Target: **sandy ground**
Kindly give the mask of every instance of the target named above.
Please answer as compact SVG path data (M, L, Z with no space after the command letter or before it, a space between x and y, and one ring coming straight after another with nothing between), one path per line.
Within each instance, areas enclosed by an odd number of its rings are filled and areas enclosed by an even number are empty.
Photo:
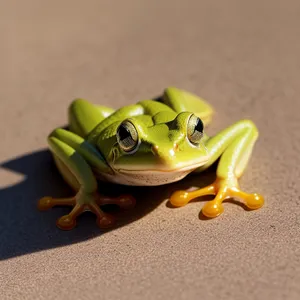
M0 10L1 27L0 68L0 162L0 283L1 299L230 299L299 299L300 291L300 189L300 124L299 120L300 96L300 1L196 1L65 1L3 1ZM257 191L265 196L266 204L261 210L249 212L232 203L226 203L224 215L207 222L198 216L204 202L196 202L179 209L168 208L168 197L173 190L184 187L204 185L213 179L212 172L165 187L130 189L138 199L137 210L121 216L118 227L104 234L96 227L94 216L87 213L79 219L77 228L70 232L62 232L55 227L55 220L67 212L68 208L58 208L42 213L36 210L37 198L46 195L61 196L71 193L58 174L47 149L46 136L53 128L66 125L67 107L73 98L80 97L115 108L140 100L158 96L169 84L195 93L210 101L217 111L214 121L207 131L212 134L242 118L250 118L258 125L260 135L248 168L240 183L245 191ZM119 187L115 193L129 189ZM105 192L113 191L109 185Z

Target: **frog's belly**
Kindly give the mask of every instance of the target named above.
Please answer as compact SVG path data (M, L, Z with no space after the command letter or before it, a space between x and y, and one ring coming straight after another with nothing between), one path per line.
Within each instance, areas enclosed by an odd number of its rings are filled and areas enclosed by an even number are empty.
M110 182L126 185L141 186L155 186L162 185L178 181L185 177L194 170L194 167L192 171L191 169L185 170L181 170L169 172L165 171L121 171L113 175L107 174L102 173L99 179L104 179Z

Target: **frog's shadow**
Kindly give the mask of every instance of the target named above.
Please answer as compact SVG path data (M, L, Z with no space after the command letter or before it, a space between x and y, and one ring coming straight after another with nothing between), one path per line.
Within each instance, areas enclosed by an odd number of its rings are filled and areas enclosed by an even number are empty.
M29 253L66 245L87 240L121 227L133 222L145 216L166 200L175 188L186 189L192 186L203 186L214 180L214 172L209 172L201 175L201 184L198 176L192 176L178 183L155 187L130 187L106 184L101 185L101 192L108 195L118 195L124 193L131 193L137 198L137 206L132 210L119 213L119 218L115 227L108 231L102 231L95 225L95 216L89 213L85 213L78 218L78 226L74 229L70 231L61 231L55 225L55 220L64 214L68 213L69 208L63 207L57 207L45 212L39 212L37 209L37 200L41 197L47 195L60 197L72 195L72 191L68 187L62 179L55 166L51 155L48 150L41 150L34 153L24 155L3 163L0 165L4 169L24 175L24 179L20 182L12 186L5 187L0 189L0 260L22 255Z

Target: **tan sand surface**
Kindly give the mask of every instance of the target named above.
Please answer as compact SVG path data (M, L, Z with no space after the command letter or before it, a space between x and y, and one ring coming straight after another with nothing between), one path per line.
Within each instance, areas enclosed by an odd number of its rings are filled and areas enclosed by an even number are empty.
M186 1L164 0L160 1L38 0L17 1L13 0L0 3L0 162L0 299L86 299L201 299L206 300L239 299L300 299L300 37L300 4L299 0L208 1ZM46 136L53 128L66 125L68 105L74 97L82 97L94 102L116 108L139 100L157 96L169 85L189 90L208 100L217 109L214 121L207 131L212 134L242 118L250 118L258 125L260 135L248 168L240 183L245 191L257 191L265 196L266 204L261 210L249 212L232 203L226 203L224 215L213 220L205 221L198 215L204 202L194 202L180 209L172 209L166 204L171 191L179 187L202 186L213 179L212 173L186 179L181 183L163 187L130 189L138 199L137 210L121 216L119 226L104 234L96 227L94 215L87 213L78 220L78 227L70 232L62 232L55 227L55 220L67 212L68 208L58 208L42 213L36 210L37 198L46 195L60 196L71 193L57 173L47 148Z

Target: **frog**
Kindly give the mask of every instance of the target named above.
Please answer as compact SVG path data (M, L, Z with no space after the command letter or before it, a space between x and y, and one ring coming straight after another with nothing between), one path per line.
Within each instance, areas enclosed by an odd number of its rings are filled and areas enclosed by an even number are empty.
M200 212L207 218L216 218L224 212L223 201L230 198L238 199L250 210L260 209L264 203L264 197L257 193L247 193L240 188L239 181L247 166L259 135L256 125L249 119L243 119L211 136L206 132L216 110L204 98L186 90L171 86L164 89L160 97L143 100L115 109L100 105L78 97L71 102L68 108L68 128L57 127L48 135L47 141L56 166L65 181L74 191L74 196L65 198L54 198L49 195L38 200L38 210L46 210L56 206L71 206L70 212L60 217L56 222L57 227L63 230L70 230L77 226L77 217L85 211L92 211L96 216L96 223L102 229L111 228L116 222L115 217L106 212L103 206L113 203L123 209L133 208L136 202L134 197L128 194L111 197L101 194L101 182L131 186L160 186L179 181L191 174L199 175L216 163L216 178L207 186L190 190L179 189L172 192L169 201L173 207L183 207L194 199L211 194L213 199L205 203Z

